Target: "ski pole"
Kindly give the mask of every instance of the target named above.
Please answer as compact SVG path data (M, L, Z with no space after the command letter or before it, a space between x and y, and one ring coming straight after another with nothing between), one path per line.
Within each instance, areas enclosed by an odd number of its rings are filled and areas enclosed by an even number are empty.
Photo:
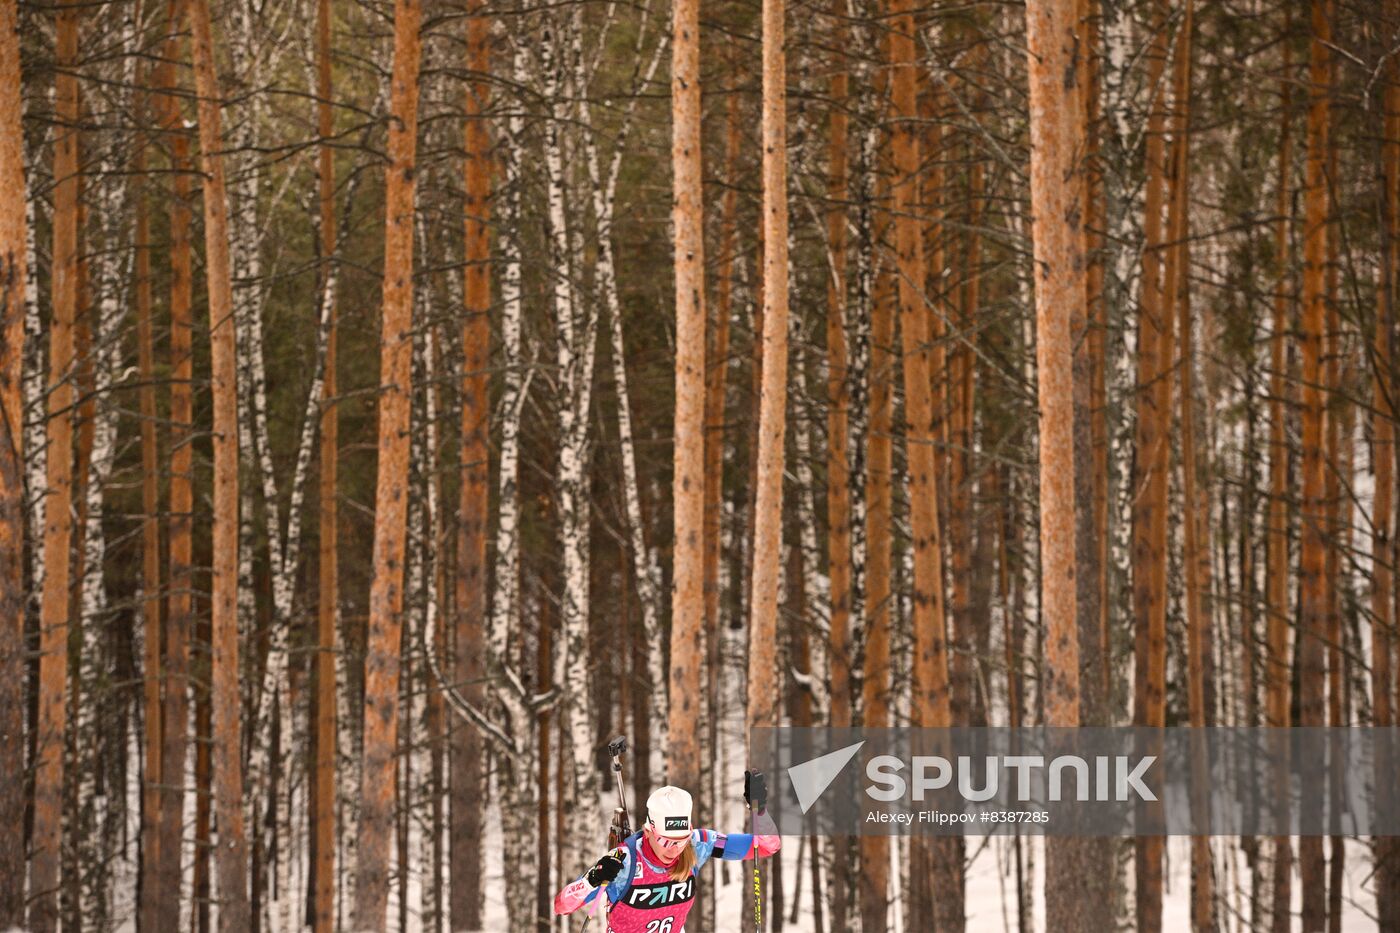
M758 841L757 823L758 813L755 809L751 789L757 795L761 794L765 796L762 773L755 770L747 770L745 774L745 800L750 810L753 835L752 843L754 852L753 885L755 929L756 933L763 933L762 914L762 879L760 863L761 856Z

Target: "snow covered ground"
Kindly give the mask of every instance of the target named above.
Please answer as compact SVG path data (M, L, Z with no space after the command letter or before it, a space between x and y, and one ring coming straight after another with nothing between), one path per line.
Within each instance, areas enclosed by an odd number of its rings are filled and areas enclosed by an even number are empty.
M966 909L968 933L1016 933L1016 894L1012 840L1004 837L969 837L967 850L971 860L967 875ZM1222 933L1248 932L1248 869L1233 839L1220 836L1215 847L1218 885L1226 893L1220 921ZM1368 840L1348 840L1342 931L1376 931ZM1190 838L1174 837L1168 840L1163 930L1181 931L1190 929ZM720 931L738 930L747 872L730 866L713 865L706 868L702 882L707 887L718 886L718 915ZM1044 856L1040 839L1024 839L1024 863L1032 886L1032 914L1035 931L1045 931L1043 891ZM486 931L507 930L504 896L504 867L497 858L488 861ZM809 877L803 879L797 922L784 928L795 931L813 931ZM798 869L799 839L788 838L780 855L790 891ZM500 820L493 804L489 817L484 852L501 852ZM1131 920L1133 874L1130 860L1123 873L1126 920ZM904 930L898 900L891 916L891 931ZM1295 871L1294 898L1295 930L1301 895ZM738 829L744 822L736 812L725 825ZM583 921L577 917L563 928L577 933ZM611 801L600 801L599 814L611 813ZM898 847L891 854L897 868L900 863ZM589 931L600 930L596 919Z
M1005 837L969 837L967 841L966 912L968 933L1017 933L1016 886L1013 840ZM743 682L743 640L734 635L722 649L731 656L723 668L719 749L716 772L725 782L719 801L718 830L745 831L746 814L741 795L744 754ZM1213 846L1218 891L1222 892L1220 933L1249 933L1248 870L1235 838L1220 837ZM1342 931L1376 931L1369 840L1352 838L1347 843ZM1173 836L1167 842L1163 930L1173 933L1190 929L1190 838ZM749 875L732 864L706 866L701 885L716 891L719 933L740 930L743 892ZM1023 863L1031 893L1032 930L1046 933L1043 893L1044 857L1042 841L1028 836L1023 841ZM498 860L489 860L486 931L506 931L503 869ZM810 866L804 869L796 922L784 927L795 932L815 930L811 907ZM1122 929L1131 930L1134 879L1130 850L1124 850ZM800 839L788 837L780 854L789 893L797 876ZM492 804L483 852L501 852L499 815ZM601 833L616 801L610 790L599 800L596 812ZM906 839L897 839L892 847L892 877L898 885ZM1293 891L1294 929L1300 928L1301 892L1295 866ZM904 933L904 920L897 891L889 930ZM562 929L576 933L582 928L582 918L577 917ZM635 824L643 802L632 800ZM1121 840L1104 840L1105 844L1131 845ZM601 933L597 919L588 930ZM785 910L791 919L791 892Z

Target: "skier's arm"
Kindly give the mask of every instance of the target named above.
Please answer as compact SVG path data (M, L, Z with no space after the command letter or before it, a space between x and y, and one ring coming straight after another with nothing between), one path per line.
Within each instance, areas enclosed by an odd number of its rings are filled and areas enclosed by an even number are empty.
M744 860L754 857L755 853L760 857L766 857L778 851L781 847L781 836L777 834L777 827L765 811L759 811L754 820L755 833L716 834L714 854L725 860Z
M581 877L564 888L555 896L553 908L556 915L571 914L580 907L590 902L597 896L599 888L590 884L586 877Z
M604 856L584 875L561 890L554 899L554 911L556 915L570 914L582 906L593 901L604 887L611 889L622 870L627 854L627 850L618 848ZM612 899L610 889L608 896Z

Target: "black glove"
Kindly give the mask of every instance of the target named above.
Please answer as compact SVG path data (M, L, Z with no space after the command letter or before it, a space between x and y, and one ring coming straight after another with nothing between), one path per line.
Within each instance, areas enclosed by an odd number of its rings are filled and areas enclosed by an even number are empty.
M617 877L623 866L624 851L620 848L614 850L601 858L586 874L587 881L594 887L609 883Z
M746 770L744 776L744 798L748 806L754 811L762 811L766 804L767 797L766 780L762 772L757 770Z

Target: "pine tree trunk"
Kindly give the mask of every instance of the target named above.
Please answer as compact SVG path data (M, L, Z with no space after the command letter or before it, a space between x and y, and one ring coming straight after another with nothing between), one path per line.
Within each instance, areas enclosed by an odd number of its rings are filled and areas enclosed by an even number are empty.
M232 306L227 203L220 122L220 87L215 69L210 14L206 0L193 0L188 9L193 42L204 197L206 256L211 340L214 450L213 588L211 626L211 682L213 806L219 829L219 842L214 851L220 931L226 933L247 928L251 920L247 889L247 860L243 826L238 644L239 493L238 476L236 345Z
M1098 709L1086 709L1090 722L1108 725L1113 686L1113 648L1110 636L1111 628L1109 498L1109 441L1107 419L1107 375L1108 311L1104 286L1105 258L1104 253L1106 221L1103 172L1099 156L1102 115L1100 13L1096 4L1080 0L1080 29L1083 40L1081 88L1085 107L1085 243L1088 328L1088 351L1090 359L1090 412L1093 536L1096 559L1094 566L1098 596ZM1081 656L1081 669L1091 659Z
M848 145L849 117L846 111L850 77L842 44L848 39L842 16L833 16L832 46L837 59L830 81L829 139L827 196L831 206L826 214L827 284L826 352L828 413L827 506L829 537L828 573L830 582L829 658L830 662L830 725L837 728L851 725L854 702L851 679L851 604L850 477L848 412L850 403L846 325L847 285L847 253ZM841 929L846 923L845 888L837 884L832 917L833 926Z
M893 272L886 267L877 268L878 244L885 239L886 218L878 214L869 241L863 244L868 250L872 284L868 338L869 365L868 424L865 484L865 535L866 555L863 598L864 656L862 687L863 726L881 729L889 725L892 678L890 665L892 526L892 453L893 391L895 360L892 349L894 343ZM889 840L881 836L864 836L859 839L860 863L859 893L862 929L883 930L888 925L889 893ZM876 203L884 203L888 182L883 171L875 177ZM871 147L869 171L881 162Z
M892 142L894 174L891 185L894 220L907 437L908 491L913 548L912 628L914 641L912 714L915 725L942 729L952 725L941 535L939 524L939 488L934 447L933 407L928 327L931 314L922 291L926 278L922 219L917 216L920 188L921 147L917 87L918 50L912 5L905 0L891 0L888 9L892 23L888 41L891 99L895 123ZM932 850L948 846L945 840L914 839L912 861L922 880L929 868L937 863Z
M330 142L334 130L332 74L332 29L330 0L317 0L316 47L317 83L317 126L322 141L317 162L321 259L323 264L321 275L326 321L320 426L318 601L315 670L315 748L313 814L315 859L312 868L312 926L315 933L332 933L335 923L337 813L336 798L338 748L336 655L339 594L338 508L339 428L337 357L337 312L332 293L336 245L334 150Z
M1075 616L1073 410L1071 320L1085 300L1083 265L1082 190L1078 152L1084 138L1077 73L1072 69L1076 26L1073 0L1033 0L1027 8L1028 62L1030 74L1032 234L1034 247L1039 413L1042 609L1046 627L1045 720L1050 727L1079 725L1078 637Z
M955 335L947 361L947 435L949 498L948 511L951 591L950 596L952 639L950 666L952 724L959 726L983 725L977 721L973 687L973 612L972 599L974 506L973 421L975 369L974 352L981 301L981 226L984 207L984 168L977 142L964 136L966 198L963 236L957 239L962 248L961 286L950 305L956 308ZM978 27L970 24L963 32L971 47L968 58L984 67L986 56ZM963 89L975 114L982 109L984 94L970 83ZM962 898L946 891L937 903L940 908ZM962 847L961 837L951 837L951 846Z
M673 461L674 542L669 687L670 730L664 751L668 781L681 786L698 786L702 774L699 725L700 669L705 657L694 647L703 643L704 601L704 448L705 354L703 174L702 170L699 0L674 0L672 29L672 155L676 328L675 439Z
M1265 725L1279 729L1291 724L1291 675L1289 633L1292 621L1289 596L1288 483L1290 449L1287 439L1287 406L1290 400L1287 343L1291 327L1290 242L1289 230L1292 208L1290 181L1292 90L1290 43L1292 13L1288 13L1284 30L1282 96L1275 237L1276 281L1272 309L1272 332L1270 340L1270 434L1270 491L1267 524L1266 655L1264 670L1266 701ZM1270 907L1273 933L1289 933L1292 874L1291 839L1287 834L1273 837L1273 895ZM1286 781L1286 769L1280 769L1276 781Z
M0 759L0 928L21 927L25 917L25 757L23 753L26 669L25 648L25 487L23 475L25 461L24 410L22 395L26 287L29 275L20 58L17 2L0 2L0 323L0 620L0 735L8 736L11 753Z
M139 395L142 477L142 585L144 709L146 752L142 802L141 929L155 929L160 915L157 876L160 859L160 789L163 781L161 721L161 677L162 616L160 514L157 417L148 205L144 190L136 193L135 247L136 279L135 285L139 376L142 384ZM144 147L136 155L134 173L141 180L146 172Z
M782 504L787 387L789 310L786 97L784 0L762 0L762 182L763 278L762 379L759 403L756 494L750 613L747 729L779 726L780 696L778 676L777 623L782 532ZM755 920L764 906L761 897L755 908ZM699 322L703 341L703 312Z
M726 186L722 200L716 276L713 326L706 352L704 468L704 544L705 656L704 690L705 746L709 753L701 764L705 774L703 786L710 799L708 813L717 814L721 798L715 793L721 714L721 684L724 662L721 650L726 631L721 625L721 592L720 569L724 554L725 532L724 464L726 400L736 273L740 133L739 96L732 73L736 65L732 55L725 59L731 74L725 105L725 137L724 176ZM713 886L701 905L699 930L715 930L718 884Z
M211 677L214 801L219 837L215 851L220 931L226 933L249 929L251 921L247 890L247 859L243 825L238 640L239 501L236 348L229 251L228 206L223 163L219 81L215 69L210 13L207 0L193 0L188 8L193 44L203 185L212 372L214 476L213 569L211 635L212 659Z
M170 588L165 631L164 707L162 713L162 800L158 916L178 917L183 873L186 765L189 731L189 691L190 639L193 614L193 393L192 326L193 278L191 240L192 169L180 102L174 93L176 78L174 63L182 58L178 28L183 16L183 0L171 0L167 7L168 29L160 81L163 90L161 124L169 139L173 190L169 208L170 290L169 294L170 460L168 539L168 574Z
M1374 725L1380 729L1393 725L1392 693L1394 644L1393 569L1389 562L1392 522L1395 451L1391 335L1400 269L1400 65L1392 59L1387 68L1386 83L1382 98L1384 110L1384 142L1382 146L1382 192L1383 248L1372 354L1373 380L1372 452L1375 489L1372 510L1372 704ZM1377 914L1381 928L1400 925L1400 867L1395 862L1400 855L1393 837L1378 837L1375 842L1377 869ZM1377 762L1377 787L1394 772L1394 760ZM1400 2L1389 0L1385 8L1392 21L1400 17Z
M1302 362L1302 535L1300 564L1301 602L1299 617L1299 724L1304 727L1325 726L1327 585L1324 575L1327 545L1323 436L1324 414L1322 346L1326 307L1326 278L1329 202L1325 174L1329 134L1331 6L1328 0L1313 0L1311 7L1308 137L1304 199L1305 215L1304 252L1300 338ZM1322 838L1313 834L1300 837L1300 876L1303 888L1302 927L1305 933L1320 933L1325 924L1326 900ZM1299 762L1304 774L1320 778L1320 763Z
M1045 629L1045 662L1042 686L1046 726L1077 727L1080 723L1080 683L1076 548L1076 468L1085 469L1088 463L1076 462L1075 411L1077 371L1072 331L1086 327L1088 296L1084 260L1082 148L1086 137L1080 71L1075 68L1077 4L1072 0L1033 0L1026 8L1030 93L1032 231L1037 331L1036 347L1039 407L1039 486L1042 611ZM1088 905L1086 847L1080 839L1047 839L1046 914L1052 929L1089 929L1084 912Z
M79 7L68 2L55 11L56 41L55 113L60 125L55 138L53 164L54 189L51 298L53 306L49 342L49 387L43 591L40 618L39 697L33 807L33 851L31 855L29 925L37 933L52 933L57 927L62 839L65 737L68 715L66 705L71 546L73 530L73 402L74 329L79 299L79 192L78 125L80 117L77 68Z
M1199 470L1194 419L1194 328L1190 290L1190 119L1194 15L1194 0L1186 0L1184 19L1178 29L1174 54L1172 132L1173 136L1168 257L1166 262L1165 313L1177 313L1180 327L1181 364L1179 404L1181 443L1185 595L1188 668L1188 717L1193 729L1207 726L1206 677L1209 623L1202 595L1209 586L1202 573L1202 560L1208 561L1208 527L1202 520L1196 503L1209 496L1197 494ZM1191 837L1192 928L1199 933L1213 929L1213 880L1209 836ZM1193 809L1208 805L1208 800L1192 800ZM1198 811L1195 818L1204 821L1207 815Z
M491 289L490 215L491 143L485 116L490 100L491 55L488 39L489 21L479 0L471 5L467 29L467 67L473 76L465 95L465 245L460 484L460 521L457 559L453 681L461 685L467 699L481 708L485 694L483 679L486 667L484 653L487 607L487 528L489 516L489 454L490 424L489 373ZM480 848L469 840L479 839L484 831L485 743L477 727L462 723L452 733L451 879L452 883L451 930L479 930L484 896L481 883L482 865Z
M1142 490L1133 500L1133 599L1136 663L1134 725L1162 727L1165 719L1166 602L1165 594L1167 475L1170 458L1169 418L1172 315L1164 300L1161 264L1164 239L1162 212L1167 167L1164 133L1166 120L1162 79L1167 57L1167 4L1162 2L1154 19L1147 65L1147 85L1151 93L1146 145L1146 182L1137 377L1136 474L1133 487ZM1141 933L1155 933L1162 928L1162 837L1148 836L1136 839L1137 919Z
M850 88L850 67L843 49L849 35L839 2L832 18L832 49L837 58L830 81L830 152L827 156L827 197L832 205L826 215L826 248L829 255L826 297L826 378L827 382L826 459L827 575L830 581L829 649L825 655L830 664L830 726L837 729L853 725L858 686L853 677L853 556L851 552L851 442L850 429L851 375L847 357L847 200L850 196L848 141L851 120L846 111ZM855 851L854 839L833 838L829 886L833 930L843 930L852 925Z
M1339 188L1337 134L1329 128L1323 179L1329 193L1328 226L1324 286L1325 317L1323 350L1325 407L1324 499L1325 505L1324 537L1327 543L1323 575L1326 612L1325 632L1327 676L1327 711L1325 724L1338 728L1344 721L1343 690L1344 679L1341 610L1342 570L1348 535L1339 521L1341 489L1350 489L1349 482L1343 487L1342 421L1349 420L1349 406L1341 378L1340 316L1337 305L1339 223L1332 217L1331 192ZM1325 916L1329 933L1340 932L1341 886L1345 857L1345 843L1337 833L1329 835ZM1328 788L1330 812L1340 812L1341 760L1334 756L1328 763ZM1336 60L1329 57L1328 88L1337 84Z
M1109 458L1106 407L1106 309L1103 282L1104 195L1098 151L1100 127L1100 72L1099 9L1088 0L1076 0L1074 15L1078 50L1075 56L1084 145L1080 171L1085 301L1071 317L1071 341L1073 348L1076 612L1079 646L1079 723L1096 728L1112 724L1113 651L1108 600L1110 544L1108 521ZM1080 925L1084 929L1100 929L1112 926L1121 898L1122 879L1112 847L1079 842L1067 847L1057 843L1068 863L1080 865L1078 890ZM985 501L995 501L995 496L984 490ZM998 478L992 473L989 484L994 488Z
M852 617L851 463L849 422L850 390L846 328L848 284L847 227L849 117L846 111L851 76L843 45L848 39L843 3L834 3L832 46L836 60L830 82L829 142L827 192L831 207L826 215L828 266L826 337L827 373L827 501L829 598L830 602L829 635L830 727L851 727L856 698L852 674ZM851 925L855 847L850 839L834 838L830 842L833 853L829 887L832 929L845 930Z
M396 0L394 11L394 45L390 108L389 163L386 169L386 207L378 429L379 460L376 485L373 560L365 666L364 727L353 928L360 933L385 930L389 879L388 853L397 800L395 790L406 523L410 421L413 310L414 204L421 7L418 0Z

